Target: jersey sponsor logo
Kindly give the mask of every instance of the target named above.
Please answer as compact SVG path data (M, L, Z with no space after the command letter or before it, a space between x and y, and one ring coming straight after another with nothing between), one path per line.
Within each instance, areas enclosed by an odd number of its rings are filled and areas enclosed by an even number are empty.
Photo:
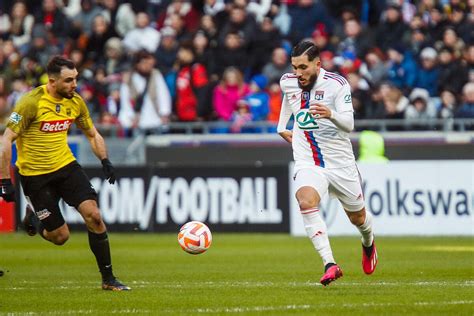
M74 120L59 120L57 121L50 121L42 122L40 127L40 131L52 133L57 132L67 131L71 125L73 121Z
M22 119L22 115L21 115L16 112L12 112L9 118L9 121L15 124L18 124Z
M346 94L344 97L344 102L347 103L351 103L352 98L351 95L352 94Z
M301 130L310 130L319 129L319 126L316 119L312 116L308 109L302 109L297 112L295 116L296 122Z
M323 100L324 96L324 91L322 90L316 90L315 93L315 99L319 101L322 100Z

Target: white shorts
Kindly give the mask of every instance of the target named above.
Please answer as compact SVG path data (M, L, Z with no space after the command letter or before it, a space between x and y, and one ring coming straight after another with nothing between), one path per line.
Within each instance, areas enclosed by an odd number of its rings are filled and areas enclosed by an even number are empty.
M307 168L303 168L296 171L294 177L296 192L302 187L307 186L313 187L318 192L321 199L328 193L332 196L338 198L345 210L352 212L360 211L365 206L362 188L360 174L356 165L354 165L341 168L331 169L322 168L317 166Z

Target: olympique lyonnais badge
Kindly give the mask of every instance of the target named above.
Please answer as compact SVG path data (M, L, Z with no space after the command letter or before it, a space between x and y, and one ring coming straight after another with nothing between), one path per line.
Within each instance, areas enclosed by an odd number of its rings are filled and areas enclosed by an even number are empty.
M59 113L60 113L61 107L61 105L60 104L56 104L56 112Z
M319 101L322 100L323 100L324 96L324 91L322 90L316 90L315 93L315 99Z

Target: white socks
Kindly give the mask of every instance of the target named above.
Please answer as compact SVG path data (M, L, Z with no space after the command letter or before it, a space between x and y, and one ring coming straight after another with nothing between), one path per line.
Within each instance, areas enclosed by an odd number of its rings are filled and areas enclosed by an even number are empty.
M325 223L321 216L318 208L312 208L310 209L300 210L301 214L302 214L306 232L308 237L310 238L315 248L320 255L323 261L324 266L329 263L335 263L330 245L329 240L327 233L327 228Z
M362 239L362 243L365 247L369 247L372 245L374 237L372 227L372 215L370 212L366 211L366 216L364 224L360 226L356 226L360 232L362 236L361 241Z

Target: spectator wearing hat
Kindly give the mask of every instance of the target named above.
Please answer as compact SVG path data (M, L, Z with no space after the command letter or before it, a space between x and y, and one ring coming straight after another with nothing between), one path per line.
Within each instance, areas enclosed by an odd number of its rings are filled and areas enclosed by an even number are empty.
M250 91L247 95L240 99L237 103L237 110L233 112L231 130L233 132L262 132L261 128L254 127L252 128L242 126L246 123L252 121L261 121L266 120L269 112L269 94L265 91L267 84L267 78L259 73L251 78L249 87Z
M409 92L415 84L418 70L417 64L409 52L405 52L405 48L400 45L394 45L388 49L387 53L388 59L388 73L387 79L395 86L400 89L405 93Z
M316 46L319 48L320 52L325 51L329 51L334 53L336 50L334 46L330 41L330 35L328 32L327 28L324 24L320 23L318 23L315 28L312 34L312 39Z
M425 47L420 54L419 63L419 68L416 80L414 86L415 87L426 89L429 93L430 96L434 96L438 95L439 70L438 65L438 53L434 48L430 47Z
M176 32L172 27L166 26L160 30L161 38L160 43L158 47L154 53L157 63L157 67L164 76L166 77L170 71L171 71L176 60L177 53L179 48L179 44L176 38Z
M253 121L261 121L266 119L269 111L269 96L266 90L267 84L268 82L265 76L258 74L251 77L249 88L251 92L240 100L244 102L249 106Z
M337 57L335 57L333 52L329 51L322 51L320 54L321 67L327 71L332 72L339 73L338 64L337 66L336 61ZM290 72L292 71L287 71Z
M410 102L405 111L405 119L410 120L410 119L429 120L436 118L437 112L435 105L430 98L428 90L421 88L416 88L411 91L409 98Z

